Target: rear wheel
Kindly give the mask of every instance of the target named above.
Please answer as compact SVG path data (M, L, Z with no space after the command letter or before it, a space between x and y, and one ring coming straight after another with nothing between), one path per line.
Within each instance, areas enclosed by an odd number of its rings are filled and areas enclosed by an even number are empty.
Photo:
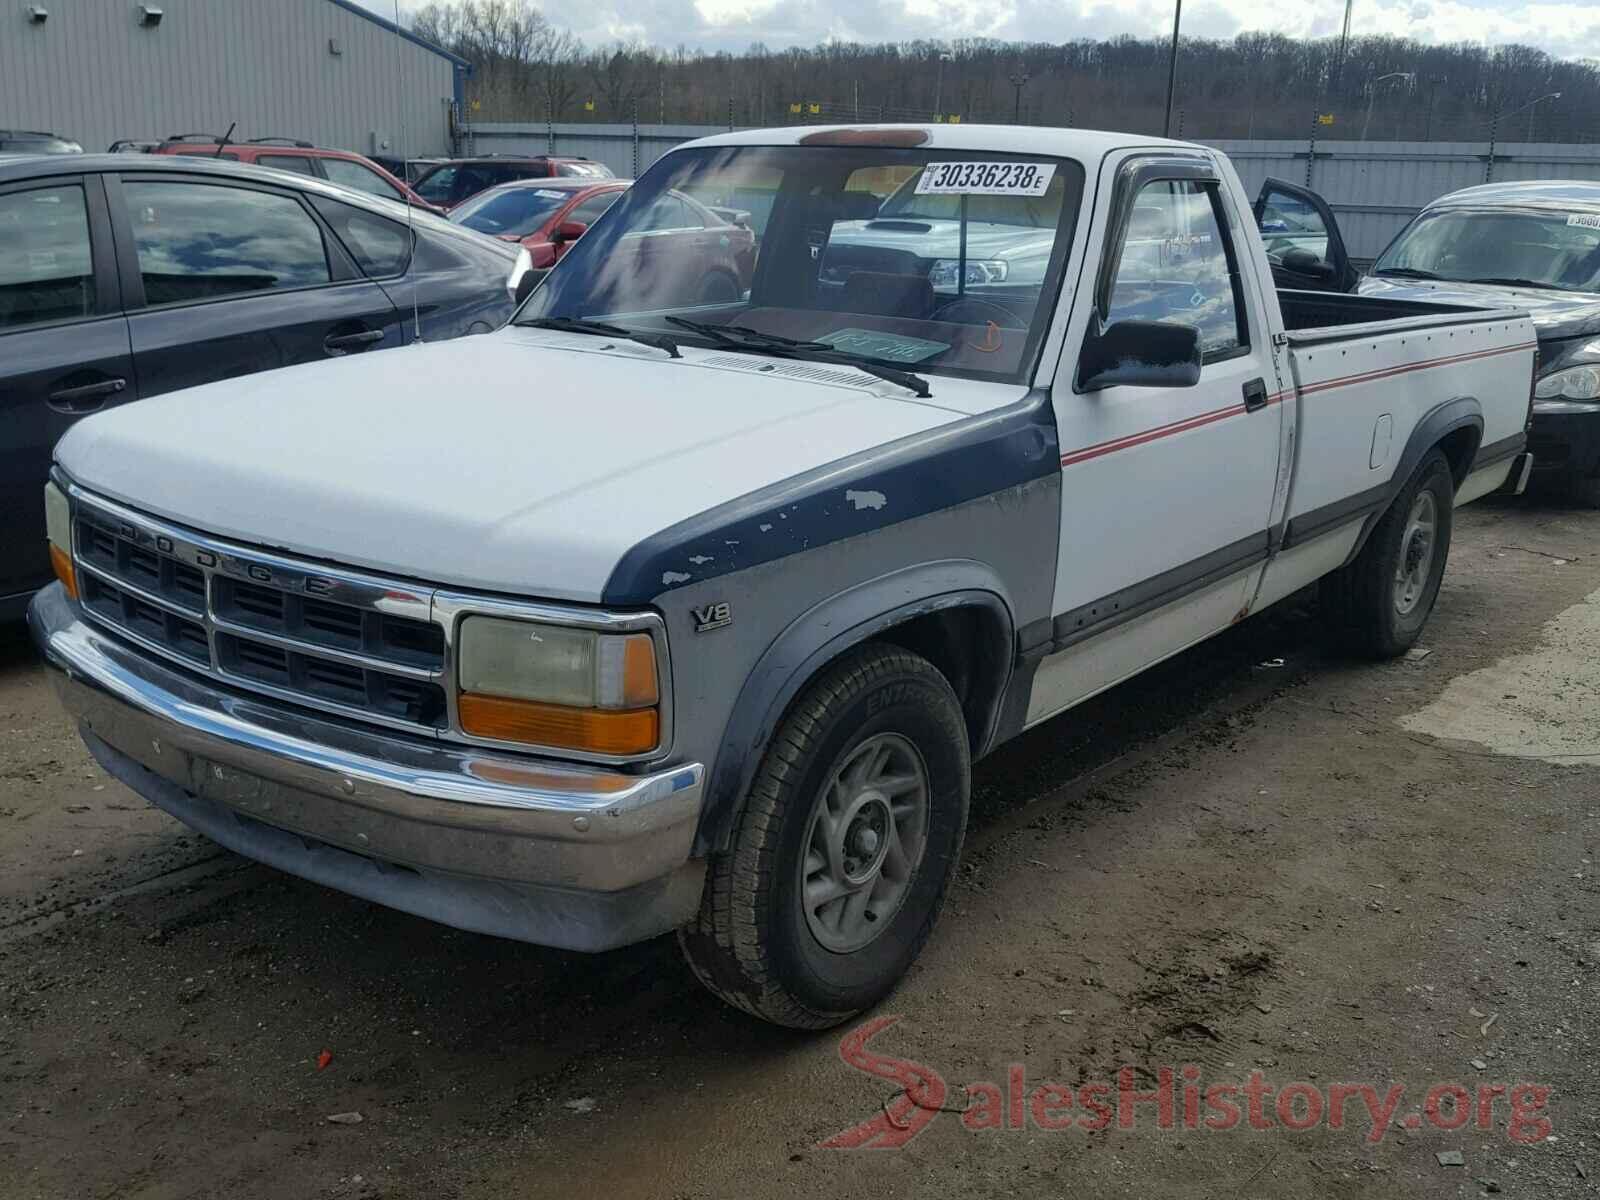
M1454 478L1444 453L1434 449L1423 460L1373 530L1363 550L1353 563L1328 578L1325 595L1347 647L1357 653L1383 659L1402 654L1415 643L1434 605L1448 558L1453 520Z
M964 715L948 681L926 659L896 647L869 643L832 664L795 702L767 749L728 850L711 864L699 918L678 936L687 960L702 983L727 1002L768 1021L797 1028L824 1028L847 1019L887 994L910 966L933 928L960 851L969 797L970 759Z

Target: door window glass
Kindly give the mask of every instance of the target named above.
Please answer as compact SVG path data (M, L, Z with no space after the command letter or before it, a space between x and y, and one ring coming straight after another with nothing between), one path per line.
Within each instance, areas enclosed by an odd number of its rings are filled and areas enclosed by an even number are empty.
M305 287L328 283L331 277L320 228L292 197L234 187L176 182L126 182L124 186L147 302L152 305L181 303L268 290Z
M315 177L316 172L310 159L305 156L272 153L257 155L257 165L304 175Z
M322 164L329 181L335 184L389 199L398 200L402 199L401 193L378 173L360 163L336 158L323 158Z
M1314 206L1301 197L1278 191L1269 191L1265 197L1258 223L1268 254L1277 261L1288 250L1299 249L1308 251L1320 259L1327 259L1328 231L1321 215Z
M437 204L445 204L451 199L454 184L460 169L455 166L441 166L417 181L413 189L427 201Z
M622 194L620 190L602 193L588 198L575 207L567 216L566 220L580 222L590 227L609 209Z
M1239 289L1212 189L1186 180L1152 182L1143 187L1136 198L1109 295L1107 324L1122 320L1166 321L1190 325L1199 330L1202 353L1209 360L1225 357L1248 346Z
M0 195L0 330L82 317L93 313L96 298L86 202L82 187L73 184Z
M368 276L387 277L403 273L409 260L410 235L405 226L337 201L321 197L313 197L312 202Z

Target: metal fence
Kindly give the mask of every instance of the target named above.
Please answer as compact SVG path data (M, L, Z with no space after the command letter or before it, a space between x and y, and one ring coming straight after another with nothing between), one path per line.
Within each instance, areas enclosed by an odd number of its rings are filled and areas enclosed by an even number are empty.
M1384 142L1200 139L1229 155L1248 189L1254 192L1268 176L1309 185L1328 199L1339 219L1351 255L1359 259L1373 258L1419 209L1442 194L1491 180L1556 179L1600 180L1600 145L1469 142ZM549 153L584 156L605 163L620 176L633 177L679 143L726 130L727 126L644 125L583 123L527 124L477 124L465 133L472 153Z

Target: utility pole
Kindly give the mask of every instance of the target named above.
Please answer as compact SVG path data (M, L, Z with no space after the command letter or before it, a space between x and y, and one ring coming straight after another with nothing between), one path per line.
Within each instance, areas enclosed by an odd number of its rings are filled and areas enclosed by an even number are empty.
M1178 58L1182 0L1174 0L1175 5L1173 29L1169 60L1169 75L1166 102L1164 135L1170 137L1172 133L1176 78Z
M940 51L938 58L938 66L936 80L936 90L934 110L934 115L936 120L942 119L943 114L942 101L942 82L945 63L953 60L953 56L945 51Z
M1029 74L1024 68L1019 61L1008 78L1014 89L1014 124L1021 124L1021 101L1022 91L1031 78Z

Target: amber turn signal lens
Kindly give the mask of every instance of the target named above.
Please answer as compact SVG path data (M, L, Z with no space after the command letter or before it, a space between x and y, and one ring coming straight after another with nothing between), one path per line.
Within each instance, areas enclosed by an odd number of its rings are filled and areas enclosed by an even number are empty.
M648 752L658 747L660 732L659 713L653 708L622 710L586 709L468 693L458 696L458 713L461 730L473 736L618 756Z
M624 640L622 691L622 702L629 707L643 707L655 705L659 700L659 695L654 646L649 634L632 635Z
M49 547L50 558L56 578L62 583L69 597L76 600L78 596L74 567L68 553L60 547L52 543Z

